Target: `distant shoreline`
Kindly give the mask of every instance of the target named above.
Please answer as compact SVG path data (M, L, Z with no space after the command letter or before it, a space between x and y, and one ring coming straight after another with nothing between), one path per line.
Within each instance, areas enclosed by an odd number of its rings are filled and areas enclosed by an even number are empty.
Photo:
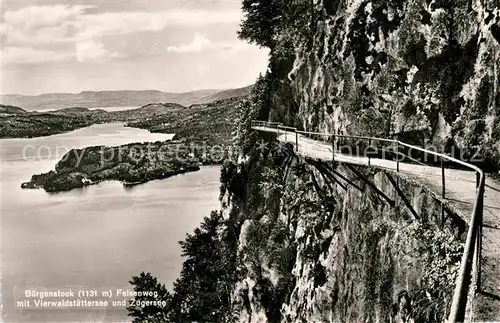
M205 120L198 120L209 122L202 127L213 125L214 118L219 122L227 119L221 114L233 112L218 111L214 110L227 107L233 110L248 94L250 88L224 91L205 98L209 102L196 104L187 106L170 101L159 101L151 100L142 102L169 102L167 103L149 103L145 105L134 105L128 104L119 106L115 105L107 106L103 102L96 106L74 104L70 107L59 109L54 108L48 109L37 109L40 111L30 111L14 105L0 105L0 138L27 138L42 137L62 133L97 124L116 122L125 122L129 126L147 129L153 132L159 132L168 133L170 124L175 124L175 128L179 128L180 123L185 130L191 127L182 120L190 120L190 115L199 112ZM209 110L213 110L217 115L211 118Z
M133 110L141 108L141 106L129 106L117 107L113 106L111 107L105 106L101 106L103 107L96 107L88 108L89 111L103 110L107 112L111 112L124 111ZM56 112L62 110L60 109L42 109L38 110L33 110L29 112L46 113L51 113Z
M38 111L45 112L48 110L56 110L70 108L75 106L86 107L90 109L106 107L120 107L135 106L139 107L149 102L168 102L182 105L186 107L197 104L205 104L229 98L247 96L250 92L252 85L231 89L206 89L183 92L165 92L157 90L129 90L107 91L85 91L78 93L51 93L36 95L4 94L0 96L3 105L9 105L21 107L27 111Z

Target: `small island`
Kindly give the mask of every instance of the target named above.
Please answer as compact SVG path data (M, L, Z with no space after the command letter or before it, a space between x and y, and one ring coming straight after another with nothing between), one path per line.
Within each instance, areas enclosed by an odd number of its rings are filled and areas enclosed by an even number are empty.
M74 149L65 154L56 165L54 170L41 174L33 175L30 181L20 185L24 189L43 189L48 192L54 192L67 191L99 183L105 181L114 180L122 182L127 187L137 185L153 180L164 179L175 175L199 170L201 165L209 165L220 164L226 156L226 151L222 155L220 150L214 151L207 149L204 143L189 143L185 140L170 141L150 143L138 143L112 147L94 146L81 149Z

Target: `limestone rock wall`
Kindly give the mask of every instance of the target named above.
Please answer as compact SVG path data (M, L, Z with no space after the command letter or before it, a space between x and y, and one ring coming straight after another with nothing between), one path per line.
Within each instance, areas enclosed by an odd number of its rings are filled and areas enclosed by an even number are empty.
M500 146L500 88L500 3L495 0L314 0L313 5L311 38L307 40L285 30L283 39L292 39L295 56L295 60L288 76L298 111L295 122L305 129L318 131L389 136L414 131L422 132L431 144L444 148L453 145L467 149L482 146L483 155L497 163Z
M253 184L262 189L258 198L252 202L251 210L238 209L245 219L241 230L238 253L242 275L233 292L233 308L237 322L407 322L412 321L441 322L446 319L461 255L466 225L458 216L446 210L442 221L441 205L429 191L416 182L384 171L358 167L359 171L394 203L395 207L345 166L335 165L336 170L359 188L334 175L340 184L332 178L331 165L312 160L306 161L299 158L289 158L278 168L258 163L262 176ZM417 219L398 195L387 174L396 181L417 214Z

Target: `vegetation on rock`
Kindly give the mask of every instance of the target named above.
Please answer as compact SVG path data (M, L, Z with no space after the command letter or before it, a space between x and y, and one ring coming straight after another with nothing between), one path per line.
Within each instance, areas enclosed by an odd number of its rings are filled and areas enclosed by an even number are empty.
M158 115L139 118L128 122L128 126L139 128L147 129L152 132L167 133L175 133L175 139L180 139L199 142L205 142L209 145L215 145L228 146L232 144L237 116L238 107L242 99L240 98L232 98L224 100L218 101L206 104L194 105L188 108L176 109L172 109Z

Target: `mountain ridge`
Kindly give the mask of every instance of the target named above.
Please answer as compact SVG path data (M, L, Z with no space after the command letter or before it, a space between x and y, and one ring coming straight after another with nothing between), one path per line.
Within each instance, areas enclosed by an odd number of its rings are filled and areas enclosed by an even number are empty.
M178 93L172 92L165 92L157 90L130 90L108 91L83 91L79 93L48 93L37 95L6 94L0 96L1 104L6 105L19 106L28 111L38 111L71 108L77 106L91 108L128 106L134 106L141 107L147 104L165 102L182 105L187 107L196 104L200 104L209 103L217 100L248 95L251 85L246 87L233 89L204 89Z

